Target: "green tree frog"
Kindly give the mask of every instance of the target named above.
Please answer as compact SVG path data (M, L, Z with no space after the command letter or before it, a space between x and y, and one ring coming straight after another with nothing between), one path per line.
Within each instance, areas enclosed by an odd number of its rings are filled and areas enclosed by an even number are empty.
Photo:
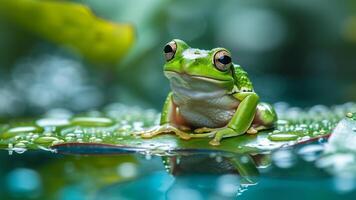
M231 53L226 48L215 48L211 50L202 50L190 47L182 40L175 39L167 44L164 48L164 55L166 62L164 66L164 74L170 80L171 91L168 95L164 104L160 120L160 125L151 129L141 133L142 138L150 138L159 134L166 133L174 133L181 138L187 140L193 138L198 138L209 137L213 138L210 142L211 145L219 145L222 138L238 136L245 133L254 134L261 130L272 128L277 119L276 113L274 109L270 104L259 102L259 97L254 91L253 86L246 73L239 65L232 63Z

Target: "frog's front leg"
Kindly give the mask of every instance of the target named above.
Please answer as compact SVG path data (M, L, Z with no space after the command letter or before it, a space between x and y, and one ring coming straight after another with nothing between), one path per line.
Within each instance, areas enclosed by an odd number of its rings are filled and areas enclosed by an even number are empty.
M190 134L189 134L183 131L189 131L189 127L184 126L182 120L179 116L175 105L173 102L172 97L172 93L169 93L164 104L161 115L160 121L160 125L152 128L153 129L143 131L139 133L143 138L151 138L157 135L165 133L169 133L173 132L174 133L181 138L187 140L191 138Z
M209 142L212 145L219 145L222 138L236 136L244 134L250 127L254 118L256 111L257 106L259 101L259 97L256 93L252 92L240 92L242 93L237 93L234 97L241 101L241 102L238 107L232 118L225 128L222 128L216 131L214 139Z

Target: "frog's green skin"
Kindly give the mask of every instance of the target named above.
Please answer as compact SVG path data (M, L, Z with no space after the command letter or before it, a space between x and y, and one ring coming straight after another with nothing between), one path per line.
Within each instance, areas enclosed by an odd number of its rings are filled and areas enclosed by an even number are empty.
M260 130L272 128L277 119L276 113L271 105L259 102L259 96L254 92L252 84L248 77L247 73L238 65L232 63L229 58L230 63L226 65L227 70L223 71L217 68L216 60L217 52L220 52L218 56L223 52L230 57L230 53L225 48L217 48L210 50L202 50L189 47L184 41L176 39L167 44L175 51L165 55L168 60L164 66L164 73L170 82L171 90L165 102L161 115L160 126L144 132L142 136L148 138L163 133L173 132L177 135L184 139L208 137L215 137L210 142L211 145L219 145L222 138L241 135L247 132L253 134ZM191 130L195 130L193 134Z

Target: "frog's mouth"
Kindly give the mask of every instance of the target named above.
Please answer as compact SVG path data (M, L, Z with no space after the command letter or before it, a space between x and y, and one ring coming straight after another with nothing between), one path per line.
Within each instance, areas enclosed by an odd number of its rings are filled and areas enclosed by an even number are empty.
M202 87L202 85L205 89L207 85L213 87L210 89L213 89L217 87L220 89L224 89L229 90L233 86L233 82L230 80L223 80L215 79L203 76L195 75L168 70L164 71L165 76L169 79L172 85L175 85L181 87L192 89L193 88L197 89Z

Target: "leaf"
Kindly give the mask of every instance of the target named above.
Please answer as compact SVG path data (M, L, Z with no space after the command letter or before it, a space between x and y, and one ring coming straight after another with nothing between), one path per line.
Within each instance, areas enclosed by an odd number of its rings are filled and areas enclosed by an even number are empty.
M201 139L193 139L186 141L178 138L174 135L167 134L158 136L151 139L145 139L130 137L124 137L121 142L117 142L116 144L105 143L82 143L72 142L53 145L52 148L61 153L88 154L104 154L127 153L134 153L138 152L157 155L179 155L192 154L207 153L238 154L253 153L251 154L261 153L264 151L271 151L283 147L291 146L297 144L309 141L311 141L310 138L302 139L291 142L285 141L274 142L267 139L269 132L264 132L257 135L245 135L238 137L234 137L225 139L220 146L212 146L207 143L212 139L207 138ZM328 137L329 133L311 139L313 140L321 138Z
M15 122L4 124L5 128L0 135L0 148L5 148L11 151L16 151L23 152L22 149L41 149L54 150L62 153L85 154L102 154L133 153L138 152L147 154L164 155L178 155L208 153L241 154L245 153L254 154L275 150L282 147L289 146L329 136L329 134L336 125L339 120L343 118L343 113L347 110L355 110L356 106L351 108L340 106L322 111L314 112L313 108L308 110L289 108L278 112L280 118L275 129L262 132L256 135L250 135L246 134L241 136L224 139L220 146L212 146L208 143L211 138L183 140L171 134L162 135L149 139L144 139L134 133L143 128L147 128L156 124L159 116L155 111L136 108L118 104L114 104L107 107L101 112L91 112L77 116L73 116L68 119L50 118L43 118L29 122ZM279 139L274 141L273 136L278 134L295 135L295 138L287 137L285 141ZM15 130L29 130L32 125L34 132L18 132Z
M82 55L92 61L105 62L111 63L116 62L126 54L134 42L134 30L132 26L128 24L119 24L103 20L93 15L89 8L81 4L63 1L53 1L20 0L2 1L0 7L0 16L43 38L62 46L69 47L77 51Z

